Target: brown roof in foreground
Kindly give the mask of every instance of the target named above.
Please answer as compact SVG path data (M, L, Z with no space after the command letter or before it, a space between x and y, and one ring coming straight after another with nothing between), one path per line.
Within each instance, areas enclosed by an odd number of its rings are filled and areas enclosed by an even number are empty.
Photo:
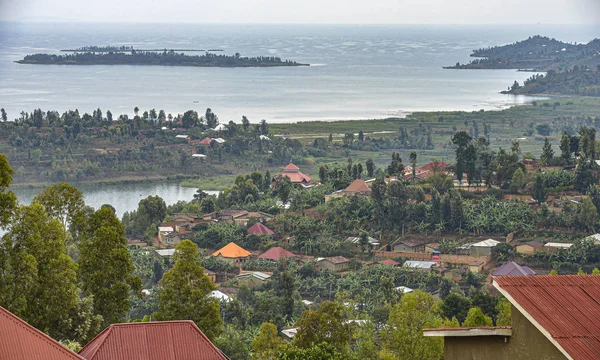
M399 263L391 259L385 259L380 261L377 263L382 264L388 266L395 266L400 265Z
M38 330L4 308L0 306L0 359L21 360L58 360L71 359L83 360L83 358L62 345L47 335Z
M340 256L336 256L334 257L330 257L323 259L335 264L339 264L344 263L350 261L344 257Z
M361 179L356 179L346 188L345 188L344 192L349 193L369 193L372 191L368 184L363 180Z
M273 235L274 231L270 229L263 224L259 222L257 222L249 228L248 228L247 232L248 234L267 235Z
M186 320L184 321L147 322L136 323L114 324L107 328L83 348L80 353L86 360L227 360L226 356L218 349L212 343L192 321Z
M251 254L250 252L242 248L233 242L231 242L214 253L213 252L212 256L216 256L220 255L227 258L241 258L250 256Z
M529 276L507 277L494 277L494 286L560 350L566 356L576 360L585 360L600 359L600 304L600 275L574 275L558 276Z

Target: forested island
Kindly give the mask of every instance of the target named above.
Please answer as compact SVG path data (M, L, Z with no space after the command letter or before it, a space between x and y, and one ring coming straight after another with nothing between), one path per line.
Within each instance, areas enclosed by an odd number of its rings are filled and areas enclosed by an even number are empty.
M470 56L478 58L466 64L458 64L444 68L449 69L517 69L537 71L547 71L551 70L560 71L571 69L575 67L594 68L600 63L600 39L595 39L586 44L576 44L568 43L544 36L537 35L512 44L473 50Z
M98 53L107 52L120 52L143 51L174 51L197 52L202 52L207 51L212 52L225 51L221 49L210 49L206 50L202 49L147 49L136 49L132 46L85 46L80 48L72 49L61 49L60 52L100 52Z
M141 51L131 50L131 52L124 52L120 51L110 52L86 52L63 55L47 54L39 54L27 55L23 59L15 62L22 64L65 65L152 65L175 66L218 67L267 67L290 66L309 66L309 64L303 64L288 60L283 60L278 57L268 57L264 56L254 57L242 57L238 52L234 55L219 55L207 52L203 55L188 55L176 52L174 50L158 52L152 51Z

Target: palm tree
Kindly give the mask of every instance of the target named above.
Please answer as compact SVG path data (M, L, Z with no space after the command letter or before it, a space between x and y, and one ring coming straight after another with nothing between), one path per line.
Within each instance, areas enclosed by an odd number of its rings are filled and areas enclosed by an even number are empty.
M136 106L134 109L134 112L135 116L138 116L139 110L140 109Z

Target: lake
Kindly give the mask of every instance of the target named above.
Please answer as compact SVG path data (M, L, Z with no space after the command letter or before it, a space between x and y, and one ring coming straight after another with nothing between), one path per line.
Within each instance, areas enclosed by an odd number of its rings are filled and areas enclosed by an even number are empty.
M83 193L86 204L96 209L100 208L103 204L111 204L115 209L120 219L125 211L131 211L137 209L139 201L149 196L159 196L164 199L168 206L182 200L189 201L193 199L196 189L183 187L176 183L151 183L100 185L87 185L77 186ZM42 189L17 188L13 190L17 196L20 203L25 204L29 204L32 200ZM218 191L204 191L210 194L218 194Z
M536 34L546 35L567 41L586 42L600 34L600 24L583 26L535 25L488 26L412 25L240 25L144 24L12 23L2 22L0 26L0 77L4 85L0 87L0 104L14 120L22 110L31 112L36 108L63 111L77 108L81 112L91 112L95 109L110 110L115 117L124 113L131 115L137 105L142 111L157 108L175 114L194 109L201 113L210 106L222 122L239 121L244 114L252 121L285 122L309 120L366 119L398 116L418 110L464 110L499 109L533 100L524 97L498 94L517 80L521 82L532 74L513 70L443 70L442 66L467 62L472 49L514 42ZM43 65L21 65L13 62L30 53L58 53L60 49L75 48L89 45L129 45L139 48L224 48L226 54L240 53L244 56L274 56L314 65L307 67L247 68L200 68L190 67L105 65L85 66Z

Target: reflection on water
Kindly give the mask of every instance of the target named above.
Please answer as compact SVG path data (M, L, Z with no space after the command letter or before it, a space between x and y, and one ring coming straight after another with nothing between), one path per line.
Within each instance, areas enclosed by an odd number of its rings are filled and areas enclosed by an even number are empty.
M149 196L153 196L157 195L164 199L168 206L182 200L191 201L197 189L182 187L177 183L155 183L151 184L143 183L139 184L92 185L87 185L77 186L83 193L86 204L96 209L105 204L110 204L116 209L119 219L125 211L131 211L137 209L139 201ZM25 204L29 204L32 200L42 189L34 189L18 188L13 190L17 196L20 203ZM204 191L210 194L218 194L218 191Z

